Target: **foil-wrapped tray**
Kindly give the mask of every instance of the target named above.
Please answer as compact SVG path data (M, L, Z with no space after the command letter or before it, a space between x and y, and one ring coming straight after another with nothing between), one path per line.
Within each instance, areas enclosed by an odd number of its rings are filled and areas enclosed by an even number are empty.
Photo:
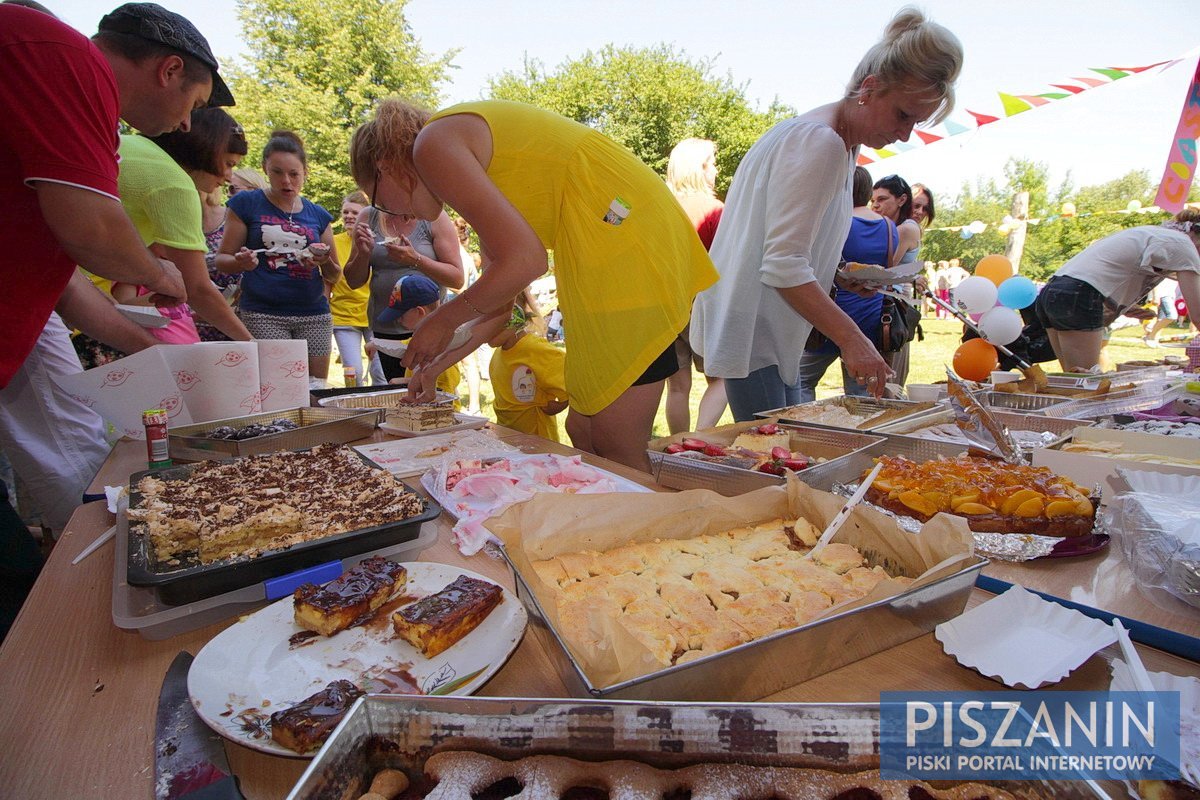
M848 396L842 395L799 405L759 412L755 415L760 418L777 417L780 422L787 422L813 427L830 428L836 430L846 430L847 427L817 422L795 415L794 409L817 409L825 407L841 406L852 413L871 414L861 425L851 429L861 432L873 432L875 428L915 416L933 413L941 408L935 403L898 399ZM887 412L894 412L876 422L874 418Z
M238 457L309 448L325 443L346 443L369 437L378 423L378 413L370 410L300 407L182 426L168 431L170 457L175 461L192 461ZM294 429L241 440L214 439L208 437L210 433L220 427L243 428L253 424L268 424L278 419L287 419L299 427Z
M661 449L681 436L673 436L651 442L647 453L656 482L666 488L683 489L706 488L727 496L741 494L766 486L783 484L783 476L705 461L679 454L668 454ZM845 457L883 441L883 437L842 429L817 427L781 422L781 431L789 432L793 450L801 452L814 459L825 459L820 462L814 461L809 468ZM722 441L734 439L737 429L754 427L755 423L741 423L712 430L714 434L722 433ZM707 432L700 431L685 436L704 440Z
M423 697L368 695L358 700L288 795L287 800L340 800L362 796L379 769L400 769L414 784L413 797L422 795L424 762L436 752L465 750L513 760L532 755L559 755L586 761L633 759L659 769L674 769L701 763L734 763L754 766L797 767L850 773L879 768L879 708L877 704L825 703L751 704L640 702L498 698ZM1037 780L994 784L1027 798L1092 798L1105 796L1093 783ZM603 791L585 796L608 796Z
M318 400L319 406L327 408L352 409L389 409L400 405L407 397L409 390L405 387L401 387L369 392L325 397ZM439 390L435 394L435 403L452 403L456 399L454 395Z
M980 392L975 395L983 405L994 408L1040 414L1049 408L1063 403L1068 399L1062 396L1046 394L1029 394L1011 393L992 390Z
M1011 431L1025 431L1047 435L1048 439L1042 447L1068 435L1079 425L1079 421L992 409L992 414L997 421ZM922 435L922 431L933 426L954 423L955 415L951 409L932 414L901 421L878 429L875 433L936 441L948 441ZM965 447L966 443L959 445Z

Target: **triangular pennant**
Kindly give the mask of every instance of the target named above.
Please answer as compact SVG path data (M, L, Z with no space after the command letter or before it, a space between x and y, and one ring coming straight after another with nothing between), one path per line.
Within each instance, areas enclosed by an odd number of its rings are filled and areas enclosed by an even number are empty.
M998 119L1000 118L972 111L967 108L967 113L971 114L975 119L978 126L982 126L988 124L998 121Z
M906 152L914 149L914 145L908 144L907 142L897 141L891 145L901 152Z
M1010 117L1028 110L1032 107L1030 104L1012 95L1002 92L998 92L1006 117Z
M875 153L879 156L880 159L884 159L892 157L896 155L896 153L892 151L885 149L875 149Z
M1072 94L1076 94L1080 93L1084 91L1086 87L1081 87L1069 85L1057 84L1051 84L1052 86L1066 90Z
M1048 104L1049 100L1044 97L1036 95L1017 95L1020 99L1029 103L1033 106L1040 106Z
M1136 67L1110 67L1110 69L1133 73L1139 73L1156 67L1175 63L1177 60L1163 61L1144 66Z
M1053 100L1061 99L1066 98L1072 96L1071 94L1054 92L1050 92L1048 93L1043 93L1037 96L1039 97L1046 98Z
M1114 81L1123 78L1128 77L1130 73L1122 70L1101 68L1088 68L1095 72L1104 75Z
M943 123L949 135L953 136L971 130L968 127L952 120L947 119Z
M1072 79L1083 83L1092 88L1104 85L1107 82L1096 79L1085 77L1073 77Z
M925 144L930 144L934 142L942 140L945 137L938 136L934 134L919 130L915 130L914 132L921 140Z
M874 163L874 159L872 159L866 155L862 153L860 153L857 158L856 163L859 166L865 166L869 164Z

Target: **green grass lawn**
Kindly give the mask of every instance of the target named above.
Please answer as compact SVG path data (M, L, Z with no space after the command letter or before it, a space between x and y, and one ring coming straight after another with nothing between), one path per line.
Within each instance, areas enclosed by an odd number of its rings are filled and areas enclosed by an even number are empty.
M954 320L926 319L921 322L926 338L912 343L909 383L930 383L945 380L945 369L951 362L954 353L960 343L962 324ZM1126 361L1161 357L1165 354L1183 355L1183 348L1166 346L1156 350L1147 346L1141 341L1142 331L1140 325L1117 330L1104 351L1105 365L1110 366ZM840 366L836 361L828 370L817 391L818 399L842 394ZM693 370L691 401L693 425L700 398L706 384L703 376ZM483 415L495 419L492 407L493 394L489 382L483 380L480 392ZM669 434L665 414L665 393L654 423L653 435L657 437ZM1173 337L1182 337L1186 332L1184 328L1170 327L1161 331L1159 338L1164 342ZM335 361L330 370L330 386L342 386L342 369ZM467 400L465 380L460 386L460 396L465 409ZM734 421L727 408L719 424L726 424ZM1048 372L1060 369L1056 361L1042 365ZM559 415L560 430L564 427L566 417L565 413Z

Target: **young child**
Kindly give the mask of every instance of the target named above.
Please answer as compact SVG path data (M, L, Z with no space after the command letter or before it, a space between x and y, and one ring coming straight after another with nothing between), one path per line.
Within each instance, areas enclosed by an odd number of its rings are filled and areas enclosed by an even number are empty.
M172 344L190 344L200 342L199 334L194 322L190 309L185 303L179 306L157 308L158 313L169 321L165 326L148 328L149 333L163 343ZM128 305L136 305L154 309L150 302L149 292L146 287L114 282L111 287L111 294L120 303Z
M489 369L494 396L497 424L554 441L560 441L556 415L568 406L565 382L565 352L537 335L529 335L525 329L527 318L520 306L514 306L508 324L488 342L494 349Z
M429 314L436 310L440 304L440 288L436 282L424 275L418 274L408 274L397 281L391 293L387 307L381 310L377 316L378 321L382 323L398 322L402 327L412 330ZM456 363L449 366L439 375L436 385L437 389L458 397L458 387L461 377L461 370ZM460 403L456 398L454 407L459 409Z

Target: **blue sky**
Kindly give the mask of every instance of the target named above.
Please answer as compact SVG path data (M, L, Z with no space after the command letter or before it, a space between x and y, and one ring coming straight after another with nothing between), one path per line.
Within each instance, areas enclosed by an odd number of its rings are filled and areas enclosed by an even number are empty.
M714 58L716 72L730 74L761 107L775 97L801 110L836 99L857 62L901 4L846 0L834 4L801 0L607 0L598 3L575 0L409 0L406 16L424 49L435 54L459 47L452 83L443 90L447 102L476 99L485 91L488 78L520 67L526 55L550 66L606 44L647 46L667 41L694 58ZM929 0L919 4L930 16L955 32L963 42L967 60L959 84L956 118L969 119L964 109L996 114L1000 108L996 93L1037 94L1097 67L1141 66L1195 52L1200 43L1193 5L1176 0L1052 0L985 3L960 0ZM1047 162L1055 186L1070 171L1076 186L1110 180L1138 167L1160 176L1190 74L1185 64L1132 77L870 166L876 176L895 172L930 185L939 195L955 195L964 180L998 176L1010 155ZM187 14L208 37L219 57L235 58L243 51L235 0L161 0L162 5ZM88 34L117 0L44 0L68 22Z

